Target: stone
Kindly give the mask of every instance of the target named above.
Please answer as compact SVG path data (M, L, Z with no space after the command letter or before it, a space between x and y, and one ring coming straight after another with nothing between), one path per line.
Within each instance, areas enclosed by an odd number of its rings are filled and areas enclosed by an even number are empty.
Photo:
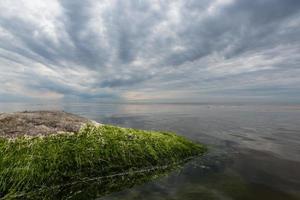
M61 111L23 111L25 112L5 113L0 113L0 137L13 137L27 135L31 136L42 135L46 135L53 134L61 132L78 132L82 126L87 123L95 124L95 122L79 116Z

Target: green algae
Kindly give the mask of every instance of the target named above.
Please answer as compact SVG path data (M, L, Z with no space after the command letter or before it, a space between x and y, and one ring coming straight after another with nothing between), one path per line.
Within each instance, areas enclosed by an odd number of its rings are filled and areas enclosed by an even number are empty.
M64 199L69 198L73 199L92 198L133 186L160 176L177 167L193 157L203 154L207 149L202 145L194 143L180 136L166 132L146 131L106 125L97 126L89 124L76 133L67 133L55 134L47 136L37 136L31 137L25 136L12 139L4 138L0 138L0 198L7 199L37 199L43 197L43 199Z

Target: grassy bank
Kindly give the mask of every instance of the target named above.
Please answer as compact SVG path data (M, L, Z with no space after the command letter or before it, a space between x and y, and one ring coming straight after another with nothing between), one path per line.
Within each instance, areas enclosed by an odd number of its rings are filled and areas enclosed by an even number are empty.
M95 188L102 188L97 190L98 195L102 194L128 186L130 186L142 181L150 179L157 175L177 166L187 159L204 153L205 149L202 145L196 144L184 138L171 133L147 131L138 130L105 125L100 126L87 125L77 133L66 133L47 136L23 137L19 137L14 139L0 138L0 196L7 199L20 197L20 199L29 198L33 198L37 195L41 195L50 199L55 196L56 199L62 196L77 197L83 188L91 190L95 193Z

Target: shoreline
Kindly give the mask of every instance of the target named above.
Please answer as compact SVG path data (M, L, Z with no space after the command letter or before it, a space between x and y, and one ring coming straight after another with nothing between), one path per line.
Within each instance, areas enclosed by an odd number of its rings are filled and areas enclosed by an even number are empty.
M92 193L102 195L138 184L161 176L171 170L179 167L186 163L190 158L200 156L207 151L205 146L193 142L175 134L168 132L150 131L127 128L123 128L109 125L96 125L90 120L73 115L60 112L64 118L64 125L69 125L75 119L76 123L87 122L80 126L78 131L70 132L66 131L53 133L25 135L27 134L13 134L15 137L0 137L0 192L5 199L23 194L29 194L37 197L41 194L50 199L58 199L63 198L59 195L68 195L71 193L76 193L80 189L79 197L92 189L91 185L99 190ZM34 119L40 122L49 120L49 113L37 111ZM58 118L52 119L48 123L54 130L58 130L57 127L64 129ZM84 180L97 180L97 177L107 177L105 183L100 183L86 184ZM148 173L136 174L133 172L151 168L149 169L154 169ZM29 130L34 130L32 133L37 133L33 126L27 124L25 127L34 128ZM31 114L30 115L31 124L35 124ZM20 122L18 119L10 117L12 121ZM114 177L114 174L122 174L125 176ZM41 191L33 194L29 193L33 191ZM161 168L161 166L169 166L165 168ZM58 115L52 113L53 117ZM18 112L16 116L21 116ZM3 114L1 118L3 123Z

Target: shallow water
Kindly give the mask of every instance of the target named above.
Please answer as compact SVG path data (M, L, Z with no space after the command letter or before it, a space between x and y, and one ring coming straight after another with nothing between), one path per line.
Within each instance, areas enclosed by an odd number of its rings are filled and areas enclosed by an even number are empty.
M84 116L100 122L135 128L172 131L208 145L211 151L203 158L195 160L187 164L181 171L177 171L163 178L119 192L114 193L100 199L104 200L125 199L140 199L153 200L170 199L175 200L184 199L188 200L211 199L300 199L300 105L270 105L216 104L212 105L206 104L123 104L73 103L65 102L63 103L43 103L39 104L19 103L0 103L0 112L7 112L25 110L56 109L63 110Z

